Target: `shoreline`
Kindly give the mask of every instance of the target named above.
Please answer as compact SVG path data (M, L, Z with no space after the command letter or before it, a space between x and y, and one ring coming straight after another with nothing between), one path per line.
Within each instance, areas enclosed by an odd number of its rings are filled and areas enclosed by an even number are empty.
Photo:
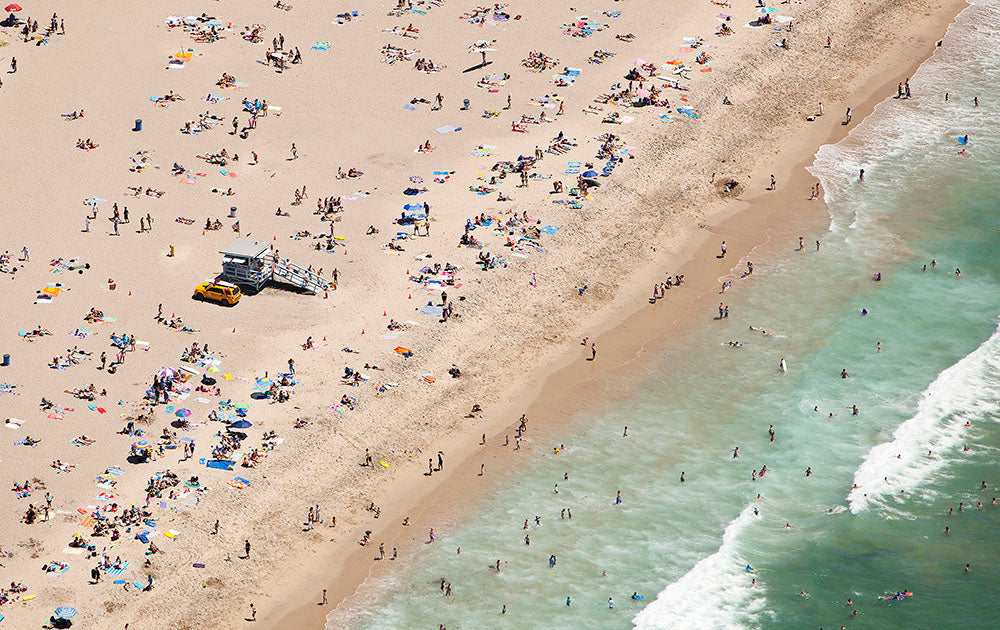
M565 342L558 359L527 385L528 406L508 402L502 410L513 419L523 412L536 421L529 425L529 438L536 439L572 425L574 414L603 394L601 385L581 396L579 387L592 383L603 371L616 370L659 353L683 339L691 327L698 326L711 314L720 283L704 278L717 271L719 278L730 276L736 267L716 259L719 239L728 241L727 259L741 264L756 250L794 239L795 233L818 233L829 224L824 202L807 200L809 187L817 180L806 171L819 147L840 141L895 90L892 84L911 74L932 55L937 42L967 3L954 2L955 12L943 11L895 56L889 55L882 67L901 64L906 72L875 71L855 81L848 96L837 100L854 111L853 124L825 129L822 122L835 120L828 102L826 116L777 152L776 166L751 170L750 181L766 181L764 173L773 170L779 178L778 192L759 192L746 200L719 201L699 225L684 227L687 236L667 245L674 255L650 258L640 272L633 274L632 282L591 318L600 350L600 368L581 360L574 341ZM428 489L426 479L397 484L385 501L398 509L400 499L412 523L408 532L397 522L373 528L372 541L385 541L388 547L396 546L404 558L406 550L423 540L424 527L456 504L471 505L483 500L491 485L476 481L479 463L486 462L490 470L506 451L496 445L504 434L513 433L518 424L495 422L487 430L489 446L464 454L456 467L452 458L445 473ZM283 614L269 614L261 620L276 627L322 627L328 614L354 595L368 577L404 568L370 562L371 547L360 547L339 559L317 558L314 566L303 571L304 579L275 602ZM660 279L665 264L683 274L707 260L717 260L712 272L699 271L698 279L686 278L685 287L672 289L659 304L634 307L648 292L637 289ZM317 606L318 592L308 597L301 587L311 580L330 581L328 607ZM628 390L617 390L614 395L620 399L628 396ZM464 451L449 443L446 452ZM622 308L628 315L611 314ZM467 442L466 436L449 442ZM527 452L540 447L540 439ZM501 474L513 474L509 466Z

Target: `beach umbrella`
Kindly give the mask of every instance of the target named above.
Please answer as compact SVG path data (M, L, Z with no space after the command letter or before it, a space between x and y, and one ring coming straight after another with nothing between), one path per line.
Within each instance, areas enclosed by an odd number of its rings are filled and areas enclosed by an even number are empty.
M175 415L180 418L185 418L190 416L192 412L188 409L187 408L183 408L176 411Z
M4 10L7 12L17 12L22 10L21 6L17 4L10 4L6 6Z
M597 171L592 170L588 170L583 173L583 177L588 178L597 177L598 175Z
M404 347L395 347L394 352L395 352L402 355L409 354L407 353L412 354L412 351Z
M637 90L636 95L637 97L642 98L646 98L650 96L650 94L649 90L642 88L644 89L641 89Z
M158 372L158 376L162 378L172 377L176 375L176 371L172 368L165 367Z
M258 378L255 383L259 386L265 386L270 384L271 383L271 379L267 378Z
M151 447L150 446L149 441L141 440L133 443L133 447L138 450L143 450Z
M207 371L210 373L215 373L220 371L220 368L216 365L211 365L213 366L209 367Z
M66 606L62 606L55 609L53 615L58 618L68 619L73 617L77 614L77 610L71 607Z
M244 420L239 420L230 424L228 428L243 429L251 428L253 425L250 421Z

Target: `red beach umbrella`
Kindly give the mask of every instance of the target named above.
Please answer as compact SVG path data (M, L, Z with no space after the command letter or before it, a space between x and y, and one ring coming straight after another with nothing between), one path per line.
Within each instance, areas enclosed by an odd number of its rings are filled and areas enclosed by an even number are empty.
M4 11L9 12L17 12L22 10L21 6L17 4L10 4L5 7Z

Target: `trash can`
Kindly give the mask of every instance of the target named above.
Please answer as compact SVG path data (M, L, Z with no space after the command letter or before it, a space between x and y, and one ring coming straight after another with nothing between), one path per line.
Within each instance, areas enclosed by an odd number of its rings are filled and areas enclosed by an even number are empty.
M0 362L0 366L6 367L10 365L10 355L8 354L3 354L2 362Z
M235 206L230 208L229 214L229 218L235 218L236 216L237 210L237 206L236 208Z
M142 120L140 119L136 119L135 121L135 125L133 131L137 131L137 132L142 130Z

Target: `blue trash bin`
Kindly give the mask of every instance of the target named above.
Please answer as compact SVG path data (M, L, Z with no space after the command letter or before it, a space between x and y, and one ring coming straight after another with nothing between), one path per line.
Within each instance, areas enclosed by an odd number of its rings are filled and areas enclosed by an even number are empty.
M2 362L0 362L0 366L6 367L10 365L10 355L8 354L4 354L2 360Z
M134 131L141 131L142 129L142 120L140 119L136 119L135 122Z

